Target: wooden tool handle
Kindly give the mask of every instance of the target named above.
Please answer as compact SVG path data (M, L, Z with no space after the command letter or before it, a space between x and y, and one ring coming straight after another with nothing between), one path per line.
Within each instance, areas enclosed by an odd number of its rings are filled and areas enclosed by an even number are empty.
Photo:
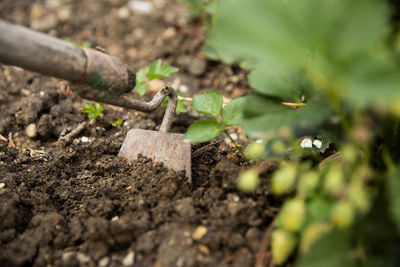
M124 64L119 59L92 49L80 48L68 42L16 25L0 20L0 62L6 64L20 67L46 75L55 77L67 80L77 85L75 89L79 93L84 91L100 98L111 98L133 89L135 85L135 74Z

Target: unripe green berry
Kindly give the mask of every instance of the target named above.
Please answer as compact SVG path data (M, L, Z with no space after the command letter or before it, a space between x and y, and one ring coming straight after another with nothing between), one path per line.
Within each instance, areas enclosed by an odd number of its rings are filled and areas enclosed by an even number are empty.
M310 195L317 187L319 182L319 177L317 173L312 171L308 171L310 172L305 173L300 177L298 185L298 191L301 196L306 197Z
M344 175L342 169L337 165L332 165L329 170L325 177L324 183L324 187L325 191L331 194L335 194L343 187L344 183Z
M348 192L348 196L351 203L354 207L355 209L361 213L364 213L368 211L370 204L368 193L366 190L365 185L360 181L352 181L349 187Z
M261 158L263 154L264 150L264 145L263 143L253 142L246 146L244 153L247 158L251 160L257 160Z
M354 163L357 159L358 155L358 151L356 147L357 146L351 145L347 145L343 147L342 146L341 153L344 161L348 163Z
M282 228L286 230L294 233L299 231L303 225L306 217L306 209L305 205L304 200L303 200L299 198L294 198L296 199L287 200L281 210L279 218Z
M325 222L317 222L310 224L303 232L300 243L300 251L301 253L305 253L310 249L312 245L332 228L330 224Z
M347 228L353 223L354 219L354 211L352 206L350 202L348 201L341 201L333 206L331 213L331 220L334 225L338 228L342 229Z
M400 99L397 99L391 103L390 108L391 113L397 118L400 118Z
M254 169L250 169L245 171L240 174L237 180L237 185L238 189L246 193L251 193L256 189L259 184L259 176L258 172Z
M272 144L272 148L275 154L276 153L277 155L281 155L285 153L287 149L287 148L285 144L282 140L277 140Z
M293 252L296 246L297 241L295 237L295 236L284 230L276 229L272 234L272 244L271 242L272 254L273 260L275 264L280 265L284 263L290 256Z
M286 164L282 166L281 167L281 168L276 171L275 172L272 178L272 192L277 195L281 195L287 193L289 193L293 188L295 184L297 174L297 170L295 165L290 164Z

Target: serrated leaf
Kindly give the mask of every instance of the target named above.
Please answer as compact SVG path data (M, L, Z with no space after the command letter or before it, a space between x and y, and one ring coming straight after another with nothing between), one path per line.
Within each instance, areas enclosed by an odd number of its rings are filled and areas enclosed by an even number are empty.
M244 97L238 97L229 102L223 109L221 113L221 117L223 122L226 126L238 125L241 124L243 115L243 109Z
M389 205L388 209L391 217L396 226L397 230L397 231L400 235L400 170L397 168L390 172L386 178L385 184L387 200Z
M351 236L349 232L335 230L330 232L326 235L322 237L311 246L310 250L301 257L297 265L299 267L313 267L317 266L332 267L353 267L358 266L355 262L351 260Z
M193 98L192 107L193 109L200 113L211 115L217 118L220 114L222 108L223 102L223 96L218 92L210 92L206 93L200 94L194 96Z
M209 141L219 136L223 129L222 125L215 120L213 119L207 119L205 120L199 120L195 122L191 125L190 126L185 134L184 138L185 140L190 142L191 143L201 143Z
M144 81L143 83L136 83L134 90L140 95L144 95L146 93L146 89L147 85Z

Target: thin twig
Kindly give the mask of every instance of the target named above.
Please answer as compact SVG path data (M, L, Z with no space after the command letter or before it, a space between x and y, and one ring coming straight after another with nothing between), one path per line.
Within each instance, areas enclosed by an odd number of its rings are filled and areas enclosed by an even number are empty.
M8 142L8 141L4 136L0 134L0 140L2 140L6 142Z
M144 112L151 112L158 108L166 97L169 97L168 105L159 131L162 132L168 132L174 115L177 103L177 96L176 92L173 88L169 87L165 87L156 94L150 102L147 102L136 99L117 98L107 99L103 98L99 98L93 95L89 92L83 92L78 95L81 97L90 100L96 101L100 101L104 103L119 106L136 110Z
M87 126L87 122L86 121L78 124L79 125L67 134L65 134L66 130L63 130L63 131L60 135L57 142L67 141L68 142L74 137L81 133L86 127Z
M259 250L257 254L255 267L264 267L268 261L272 262L270 258L271 254L266 252L269 246L271 238L271 235L274 228L274 222L271 222L271 223L266 230L263 237Z
M13 148L17 147L16 146L14 142L13 141L13 136L12 132L9 132L8 139L9 137L9 142L8 147Z
M220 143L223 140L218 140L218 141L208 144L200 148L193 152L192 157L198 156L196 155L203 151L207 148L216 144Z
M298 108L303 107L307 105L306 103L297 103L287 102L283 102L280 104L287 106L295 108Z
M245 161L249 164L250 164L250 162L244 154L243 150L242 150L231 136L226 129L223 132L225 133L234 145L235 147L239 152Z
M178 100L183 101L192 102L193 100L194 99L190 97L186 97L178 96Z

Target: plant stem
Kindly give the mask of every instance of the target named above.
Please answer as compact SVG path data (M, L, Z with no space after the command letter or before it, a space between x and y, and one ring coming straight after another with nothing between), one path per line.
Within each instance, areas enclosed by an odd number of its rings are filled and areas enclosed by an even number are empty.
M193 100L193 98L189 97L183 97L178 95L178 100L192 102Z
M247 163L250 164L250 162L244 154L243 150L239 147L235 141L231 136L225 128L223 131L228 137L234 145L235 147Z

